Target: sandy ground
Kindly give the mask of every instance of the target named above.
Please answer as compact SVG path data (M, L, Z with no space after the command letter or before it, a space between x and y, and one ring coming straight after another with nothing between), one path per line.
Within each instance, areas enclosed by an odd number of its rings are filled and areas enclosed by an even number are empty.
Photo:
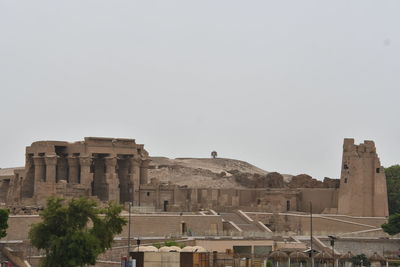
M243 161L231 159L221 158L211 159L213 158L183 158L171 159L164 157L152 157L151 168L149 171L149 178L155 178L162 182L171 182L180 185L186 185L190 187L205 188L203 187L222 188L242 188L244 187L235 182L231 175L227 171L236 170L248 173L264 175L269 172Z

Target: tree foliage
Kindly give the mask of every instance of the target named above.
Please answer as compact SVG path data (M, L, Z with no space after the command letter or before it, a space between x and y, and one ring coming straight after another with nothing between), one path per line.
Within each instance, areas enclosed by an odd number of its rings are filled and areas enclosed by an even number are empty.
M387 223L383 224L382 227L384 231L391 235L394 235L400 233L400 165L394 165L384 169L387 181L388 204L389 208L389 213L390 215Z
M114 235L122 232L122 227L126 224L126 220L120 216L121 206L110 203L104 208L99 208L94 200L84 198L74 199L68 202L59 198L50 198L47 203L47 206L40 215L43 221L33 225L29 233L32 245L39 249L43 249L47 254L41 264L43 267L67 267L84 266L88 264L95 265L97 256L102 253L107 249L111 247Z
M394 165L387 168L385 168L385 172L387 181L387 188L388 198L389 214L391 214L400 213L400 165Z
M400 233L400 214L398 213L389 216L388 222L382 225L383 230L390 235L394 235Z
M351 261L353 265L360 266L370 266L370 262L366 255L364 254L361 254L357 255L351 258Z
M6 231L8 227L8 224L9 210L5 209L0 209L0 238L2 238L6 236Z

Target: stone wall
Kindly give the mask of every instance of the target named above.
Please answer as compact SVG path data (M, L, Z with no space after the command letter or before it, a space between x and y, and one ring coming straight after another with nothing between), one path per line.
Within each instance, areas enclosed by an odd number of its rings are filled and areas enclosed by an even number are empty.
M136 236L153 236L157 237L172 236L180 236L184 234L182 231L182 224L185 223L188 234L197 235L216 235L223 232L222 220L220 216L214 215L170 215L166 214L154 215L138 215L140 214L132 216L131 227L132 234ZM126 225L120 236L126 237L128 234L128 228Z
M326 209L333 208L337 208L338 196L339 190L335 188L299 188L300 193L299 200L299 211L308 212L310 211L310 202L312 203L313 213L322 213Z
M207 234L216 235L223 232L222 218L217 215L189 215L185 214L181 215L177 214L173 215L165 214L156 214L152 215L148 214L136 214L131 216L131 236L153 236L157 237L172 236L182 236L182 223L186 223L186 229L193 234L205 235ZM28 233L32 224L42 221L38 215L13 215L9 217L7 235L3 240L28 240ZM123 229L122 233L117 236L126 238L128 235L128 224ZM124 214L123 216L128 220L128 215Z
M396 239L372 239L364 238L362 241L362 245L360 245L360 239L354 238L340 238L335 241L335 250L341 253L345 253L349 251L356 255L363 253L368 256L372 256L376 251L380 255L387 257L393 257L397 258L399 251L400 244L400 240ZM329 239L319 239L328 247L330 247L330 243Z
M300 197L300 190L288 189L222 189L200 188L193 188L181 187L169 184L150 183L152 184L142 185L140 189L140 204L143 206L152 206L161 211L197 211L201 209L213 209L217 211L230 211L239 209L261 211L282 212L290 210L295 211L301 211L303 206ZM330 208L335 207L336 203L332 203L329 199L329 201L319 201L322 208ZM337 189L325 189L329 194ZM317 196L325 197L323 193Z
M28 233L32 224L37 223L41 221L40 217L37 215L10 215L9 218L8 223L9 227L7 230L7 236L3 239L6 240L27 240L28 238Z

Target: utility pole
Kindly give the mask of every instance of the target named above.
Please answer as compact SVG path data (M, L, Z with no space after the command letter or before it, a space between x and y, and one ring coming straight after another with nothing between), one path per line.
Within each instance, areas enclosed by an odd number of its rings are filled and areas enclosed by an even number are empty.
M310 200L310 240L311 256L311 267L314 267L314 261L313 244L313 220L312 213L313 215L312 208L312 203Z
M130 243L131 239L130 241L131 235L131 204L133 203L129 202L129 207L128 211L129 209L128 225L128 253L127 257L128 255L128 261L130 258Z
M332 249L333 265L333 267L337 266L336 265L335 256L334 246L336 237L331 235L327 236L330 238L330 242Z

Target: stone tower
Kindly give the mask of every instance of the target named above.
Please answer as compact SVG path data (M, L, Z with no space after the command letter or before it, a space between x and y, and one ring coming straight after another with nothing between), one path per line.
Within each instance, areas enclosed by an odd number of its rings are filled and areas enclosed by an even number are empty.
M344 139L340 184L338 206L338 214L367 217L383 217L388 216L388 202L387 195L386 178L383 167L382 167L373 141L366 141L359 145L354 145L354 139Z

